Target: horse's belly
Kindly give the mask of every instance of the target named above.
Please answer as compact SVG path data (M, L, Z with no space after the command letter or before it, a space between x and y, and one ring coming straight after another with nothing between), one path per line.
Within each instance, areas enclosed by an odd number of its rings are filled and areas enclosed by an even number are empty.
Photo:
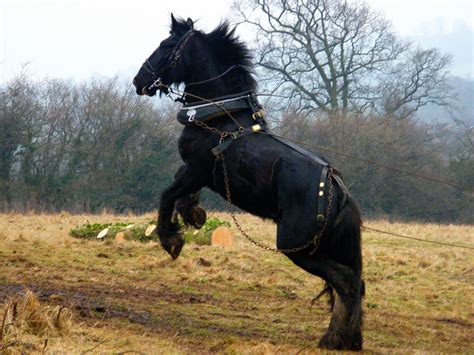
M240 171L236 174L229 173L230 199L232 204L245 211L263 218L270 219L278 221L278 209L274 191L272 189L271 181L264 181L250 172L250 169L245 172ZM214 182L213 186L208 186L213 190L218 193L226 200L228 199L224 181L224 178L217 178Z
M266 198L260 198L254 194L250 192L248 194L244 193L239 194L236 198L232 201L234 205L247 212L265 219L271 219L277 222L278 218L278 212L274 202Z

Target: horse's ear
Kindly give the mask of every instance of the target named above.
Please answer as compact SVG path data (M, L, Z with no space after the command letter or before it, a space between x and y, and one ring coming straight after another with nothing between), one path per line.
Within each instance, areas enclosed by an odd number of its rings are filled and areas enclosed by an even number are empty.
M172 12L171 15L171 31L176 30L177 26L178 26L178 22L175 18Z
M194 28L194 23L192 19L190 18L189 17L186 21L187 26L188 24L189 30L193 30Z

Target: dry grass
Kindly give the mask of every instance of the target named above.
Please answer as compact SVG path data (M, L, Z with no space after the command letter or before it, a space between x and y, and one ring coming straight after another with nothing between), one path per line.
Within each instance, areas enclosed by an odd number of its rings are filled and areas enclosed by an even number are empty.
M67 336L70 332L72 325L72 316L70 311L63 306L51 306L42 304L31 290L25 290L20 298L19 294L6 301L3 307L2 316L0 326L0 350L4 352L8 352L14 348L17 344L22 344L24 339L41 337L45 337L44 350L47 346L47 339L51 337L58 337Z
M324 302L318 303L310 310L310 301L322 286L322 282L294 266L283 256L258 249L237 235L235 247L228 250L207 246L186 245L180 258L174 262L155 244L101 242L77 240L68 236L68 231L79 224L99 222L144 222L154 216L74 215L64 213L55 215L28 215L8 214L0 215L0 299L9 324L13 314L12 302L17 302L17 314L24 319L15 330L9 325L4 332L2 343L17 340L7 348L13 352L43 351L46 342L46 352L112 352L137 351L149 353L204 353L214 352L237 353L314 353L317 340L326 327L329 317ZM473 335L474 269L472 251L404 240L369 232L363 232L365 274L367 294L365 301L365 350L377 352L474 352ZM474 245L474 228L470 226L389 223L382 221L368 221L369 226L407 235L447 242ZM243 214L239 219L246 230L258 240L274 245L275 228L271 223ZM54 323L61 306L64 312L60 327ZM227 214L211 213L221 219L230 220ZM25 294L24 286L35 292Z

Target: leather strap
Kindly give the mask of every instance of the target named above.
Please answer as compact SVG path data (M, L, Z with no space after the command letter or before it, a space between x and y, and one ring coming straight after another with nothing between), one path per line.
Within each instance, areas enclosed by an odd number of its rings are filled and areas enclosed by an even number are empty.
M350 195L346 186L339 172L335 171L334 172L332 175L332 177L337 184L341 189L343 193L343 198L340 204L339 209L342 209L345 205L347 203L348 197Z
M329 168L328 166L323 166L320 177L318 185L318 207L316 219L318 224L323 224L325 219L324 212L324 191L328 174Z
M319 164L328 168L330 164L326 161L319 157L315 154L287 140L274 135L270 133L269 135L289 147L295 151L296 151L304 156L314 160Z
M318 156L314 153L299 146L290 141L278 136L273 135L269 130L262 114L263 107L259 103L253 91L247 91L236 94L224 96L213 99L212 102L206 101L193 102L192 104L184 105L178 113L178 121L184 125L191 125L195 119L204 122L219 116L223 115L227 112L233 112L246 109L250 109L257 124L247 128L242 132L235 134L228 135L220 141L218 145L211 149L212 153L217 157L221 154L237 139L259 131L263 131L268 135L304 156L315 161L322 166L321 174L318 184L318 204L316 217L318 225L322 225L325 221L324 210L324 200L325 188L329 173L343 193L343 199L339 207L340 211L343 208L347 201L349 194L340 174L336 169L332 168L329 163Z
M225 137L218 145L211 149L212 153L216 156L217 156L222 153L230 146L233 141L261 130L265 130L265 125L262 123L250 127L246 127L244 131L235 135L230 135Z

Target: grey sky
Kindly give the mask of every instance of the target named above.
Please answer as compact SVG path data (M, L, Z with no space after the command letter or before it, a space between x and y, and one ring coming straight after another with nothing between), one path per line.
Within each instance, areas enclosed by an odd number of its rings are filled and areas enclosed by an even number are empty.
M167 34L170 13L199 20L196 28L210 30L229 14L231 0L172 1L146 0L0 0L0 80L8 79L20 71L22 63L31 62L27 70L38 77L44 76L80 79L86 79L93 75L111 76L116 74L133 75L143 61ZM452 73L459 76L474 78L473 58L474 42L473 0L367 0L372 7L384 12L386 17L391 20L396 30L402 35L410 38L423 47L436 47L453 55ZM248 35L244 39L251 41Z

